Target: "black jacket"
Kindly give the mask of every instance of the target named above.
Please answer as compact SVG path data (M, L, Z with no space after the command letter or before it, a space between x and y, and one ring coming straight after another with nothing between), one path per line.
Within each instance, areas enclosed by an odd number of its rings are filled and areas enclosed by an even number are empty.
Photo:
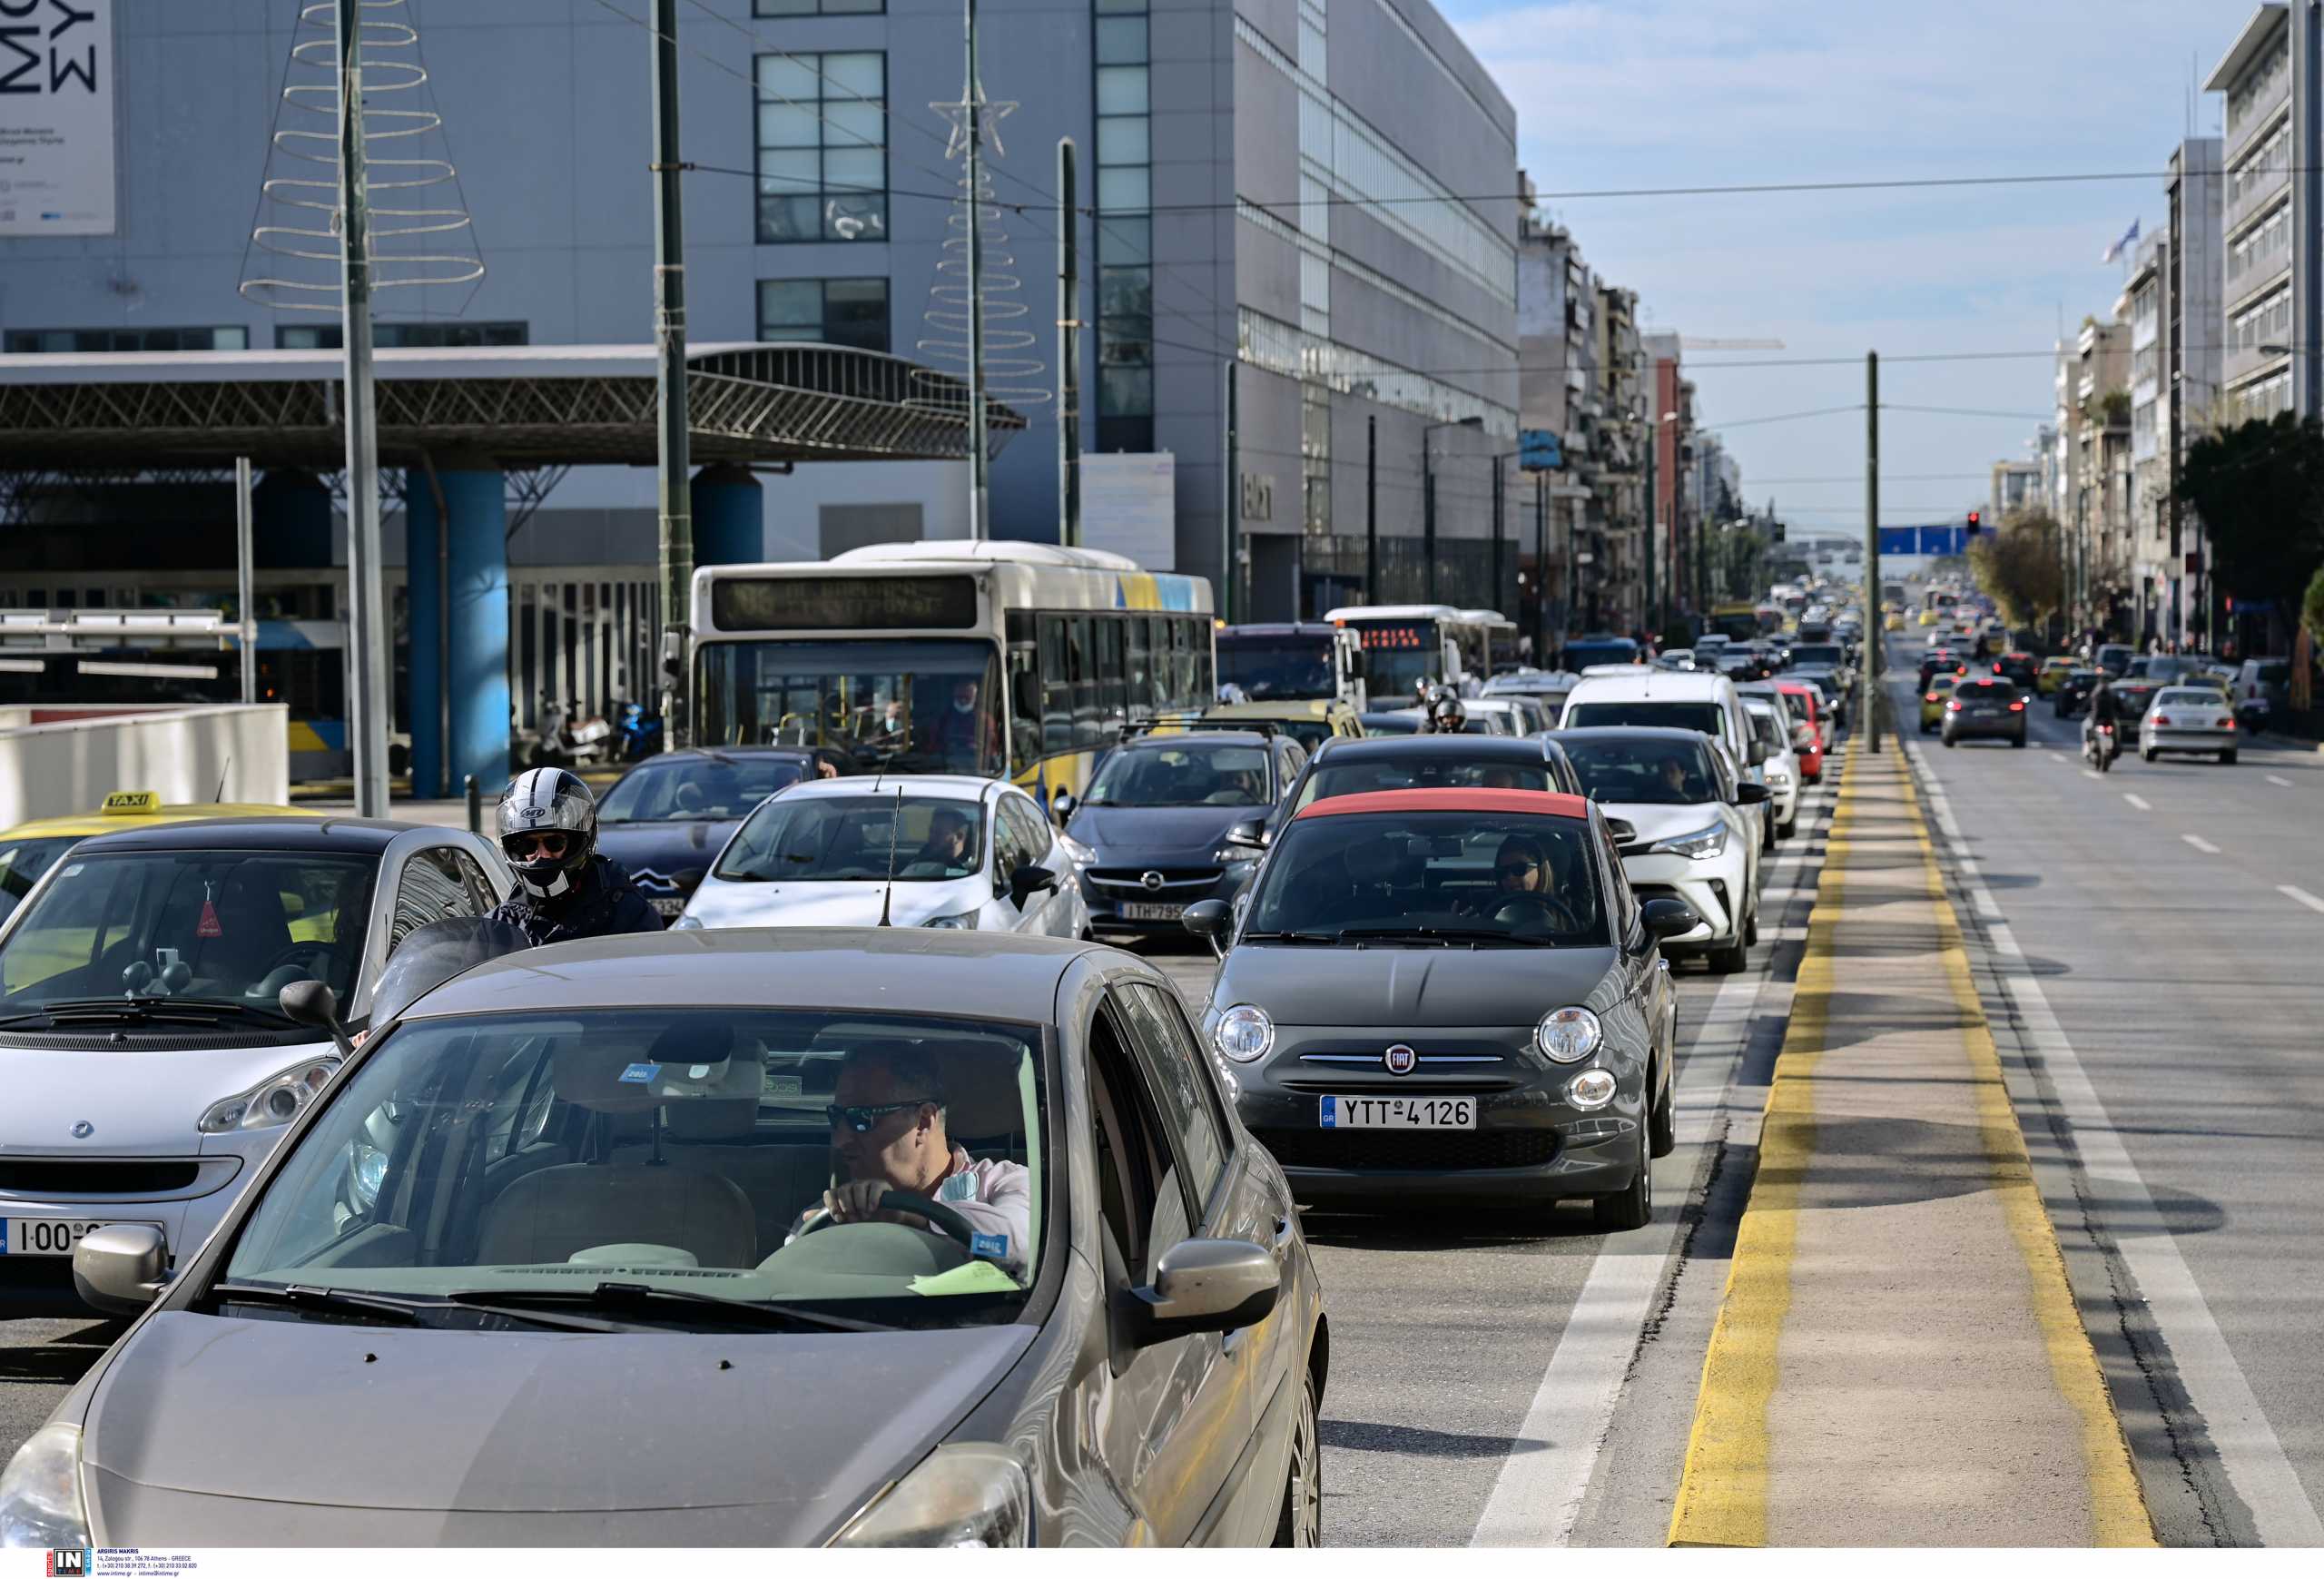
M491 917L518 928L536 945L583 938L663 930L662 919L617 864L602 855L593 855L566 893L553 899L539 899L520 884L510 898L491 913Z
M2112 723L2120 721L2121 706L2111 686L2102 683L2092 690L2089 699L2092 723Z

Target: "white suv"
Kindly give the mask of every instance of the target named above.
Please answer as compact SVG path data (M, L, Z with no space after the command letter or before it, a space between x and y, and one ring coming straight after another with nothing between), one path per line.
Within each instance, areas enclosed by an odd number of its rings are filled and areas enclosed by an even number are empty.
M1611 725L1686 727L1709 736L1725 750L1729 767L1739 782L1767 785L1763 766L1768 755L1747 713L1734 680L1709 671L1677 673L1638 668L1622 675L1587 675L1568 697L1559 725L1562 728ZM1747 807L1756 840L1767 841L1772 807L1764 802Z

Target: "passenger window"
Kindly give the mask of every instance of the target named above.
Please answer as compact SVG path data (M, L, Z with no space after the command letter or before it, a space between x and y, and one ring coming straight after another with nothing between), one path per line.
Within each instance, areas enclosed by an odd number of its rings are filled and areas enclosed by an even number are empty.
M1607 864L1617 936L1623 941L1629 939L1640 920L1639 902L1628 879L1610 826L1593 808L1592 820L1598 828Z
M497 905L499 899L480 864L476 858L464 850L453 849L451 854L461 880L468 891L480 913L487 913Z
M1152 1075L1164 1121L1174 1139L1197 1206L1206 1204L1225 1169L1227 1147L1225 1122L1209 1074L1203 1065L1197 1043L1180 1013L1161 991L1146 983L1129 983L1117 992L1142 1058Z
M1003 802L1002 814L1004 820L1016 826L1027 863L1045 864L1053 841L1049 828L1029 800L1012 794ZM1062 883L1066 873L1057 873Z
M449 849L439 846L415 851L406 863L397 893L388 947L391 953L416 927L448 918L480 915L483 912L463 883Z
M1187 1209L1173 1162L1117 1018L1110 1008L1101 1009L1091 1022L1089 1042L1095 1147L1101 1217L1121 1254L1125 1271L1134 1287L1150 1281L1152 1267L1162 1252L1187 1236Z
M993 883L995 895L1007 894L1015 873L1030 860L1020 827L1007 814L1010 808L1004 803L998 803L993 822L994 857L993 862Z

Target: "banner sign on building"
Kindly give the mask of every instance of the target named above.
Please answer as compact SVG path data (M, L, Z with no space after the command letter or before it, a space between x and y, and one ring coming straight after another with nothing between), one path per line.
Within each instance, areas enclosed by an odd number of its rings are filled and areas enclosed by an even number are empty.
M1175 456L1168 452L1155 453L1086 453L1080 458L1082 543L1085 547L1126 555L1148 572L1176 568Z
M6 0L0 4L0 236L113 234L116 229L116 197L113 0Z
M1562 469L1561 436L1554 430L1540 429L1521 429L1520 433L1520 462L1521 469L1533 471Z

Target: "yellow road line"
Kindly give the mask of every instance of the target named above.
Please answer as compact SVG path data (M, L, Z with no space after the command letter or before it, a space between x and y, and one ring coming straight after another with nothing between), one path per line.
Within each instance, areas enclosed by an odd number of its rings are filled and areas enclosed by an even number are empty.
M2092 1543L2098 1546L2152 1546L2158 1544L2133 1462L2098 1359L2078 1311L2055 1232L2034 1180L2020 1122L2009 1097L1998 1053L1972 976L1956 914L1946 894L1911 774L1902 779L1929 894L1935 903L1943 964L1953 996L1964 1017L1965 1047L1974 1079L1979 1128L2003 1213L2028 1271L2034 1313L2043 1335L2053 1381L2079 1420L2092 1510Z
M1837 878L1846 864L1856 756L1852 751L1844 767L1787 1031L1765 1104L1758 1173L1731 1256L1729 1277L1706 1356L1695 1416L1667 1542L1673 1546L1764 1546L1769 1447L1767 1411L1777 1381L1777 1339L1790 1306L1792 1261L1797 1243L1799 1188L1815 1147L1812 1074L1822 1050L1834 979Z

